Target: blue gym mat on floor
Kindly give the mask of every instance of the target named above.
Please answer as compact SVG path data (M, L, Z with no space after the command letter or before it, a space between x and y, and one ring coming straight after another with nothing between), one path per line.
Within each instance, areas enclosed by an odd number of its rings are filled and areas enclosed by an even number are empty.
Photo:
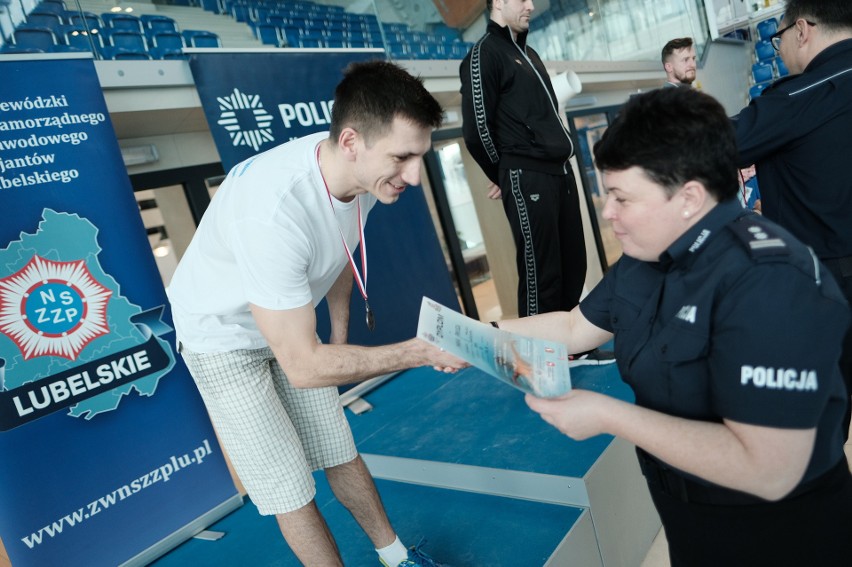
M582 513L583 509L433 488L389 481L376 480L389 516L402 541L410 547L426 537L424 550L436 559L456 567L509 567L542 565ZM255 506L247 499L245 505L213 525L208 529L227 533L218 541L189 540L152 564L156 567L218 566L295 567L300 565L281 535L274 517L259 515ZM323 475L315 475L317 482L317 502L335 537L346 567L379 566L371 543L345 509L333 497Z

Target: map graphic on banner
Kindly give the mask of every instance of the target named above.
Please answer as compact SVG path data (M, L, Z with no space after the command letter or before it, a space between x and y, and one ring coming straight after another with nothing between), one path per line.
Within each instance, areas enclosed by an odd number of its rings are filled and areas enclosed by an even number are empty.
M0 264L10 268L11 275L0 279L0 359L6 361L0 377L0 431L67 407L69 416L91 419L100 413L115 410L123 397L135 390L144 397L153 395L161 378L174 367L174 356L168 343L156 337L172 329L159 321L160 308L145 312L121 295L118 282L101 267L96 226L76 214L60 213L46 208L36 234L23 234L0 251Z
M554 397L562 395L571 390L570 368L583 362L570 362L566 344L520 336L467 317L424 296L422 301L417 333L418 337L462 359L483 371L520 390L541 397Z

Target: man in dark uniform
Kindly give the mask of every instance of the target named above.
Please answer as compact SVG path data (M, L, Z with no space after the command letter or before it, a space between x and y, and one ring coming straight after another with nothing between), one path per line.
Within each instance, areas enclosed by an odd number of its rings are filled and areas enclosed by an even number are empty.
M559 115L558 104L549 76L537 53L525 43L534 6L532 0L489 0L490 19L486 33L473 47L460 66L464 141L471 154L491 182L489 197L502 200L514 237L519 278L518 295L518 314L524 316L573 308L580 300L586 275L586 255L578 192L569 160L573 154L573 142Z
M740 167L756 164L763 215L784 227L812 248L838 281L847 299L852 303L852 177L848 170L852 164L852 3L848 0L788 0L782 26L770 40L792 74L777 81L741 111L735 121ZM840 363L847 389L852 393L852 327L846 336ZM844 424L848 433L851 415L847 413Z
M741 207L737 200L736 146L733 128L720 103L697 90L659 89L631 98L594 148L596 165L602 170L607 197L604 213L625 253L575 310L501 322L498 326L512 332L564 342L572 349L589 349L613 338L619 370L636 395L636 405L591 391L576 389L561 398L545 400L527 396L529 406L565 434L579 440L606 432L636 444L649 489L666 531L672 566L852 565L852 479L844 453L841 423L848 401L837 364L842 338L850 318L846 303L834 279L806 246L778 225Z

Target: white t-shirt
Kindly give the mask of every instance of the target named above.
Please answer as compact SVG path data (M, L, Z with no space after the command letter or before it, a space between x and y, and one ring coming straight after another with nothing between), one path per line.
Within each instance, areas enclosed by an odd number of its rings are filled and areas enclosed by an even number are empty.
M348 262L340 230L353 254L359 242L358 201L364 221L377 200L372 194L364 194L346 204L332 197L333 209L316 160L316 148L329 134L317 133L273 148L235 166L217 191L173 277L167 291L172 307L178 340L190 350L201 353L260 348L267 345L250 312L249 303L271 310L293 309L311 303L315 306L322 300Z

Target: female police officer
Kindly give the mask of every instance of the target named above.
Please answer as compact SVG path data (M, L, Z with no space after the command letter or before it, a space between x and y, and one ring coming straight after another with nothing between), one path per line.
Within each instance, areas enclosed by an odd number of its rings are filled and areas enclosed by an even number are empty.
M565 342L573 352L591 349L614 337L618 368L637 396L635 406L591 391L576 390L555 401L526 397L530 407L565 434L578 440L606 432L633 442L668 539L672 565L852 565L852 478L845 458L840 425L847 398L836 363L850 312L834 281L808 248L776 225L742 209L736 200L735 136L722 107L711 97L689 89L660 89L631 99L594 149L597 166L603 171L607 197L604 211L625 253L577 309L499 323L506 330Z

